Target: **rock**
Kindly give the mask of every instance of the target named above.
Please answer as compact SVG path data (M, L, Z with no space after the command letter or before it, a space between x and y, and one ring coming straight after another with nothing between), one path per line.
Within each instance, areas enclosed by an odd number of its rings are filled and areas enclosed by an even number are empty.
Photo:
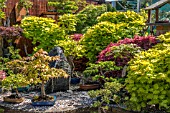
M73 91L71 90L67 90L67 92L73 94Z
M66 78L61 77L59 78L55 78L51 79L46 83L46 87L45 87L47 95L49 93L51 93L59 91L65 91L69 90L70 82L70 77ZM66 58L62 49L60 49L62 48L57 46L55 47L49 52L49 56L59 56L60 58L60 60L57 60L53 62L50 62L50 67L54 67L60 69L62 69L67 72L67 74L71 75L69 74L71 74L71 69L69 64Z

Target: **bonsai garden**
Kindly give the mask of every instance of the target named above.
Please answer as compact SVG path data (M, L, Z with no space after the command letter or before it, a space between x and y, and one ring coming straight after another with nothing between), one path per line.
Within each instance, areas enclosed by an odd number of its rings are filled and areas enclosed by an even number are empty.
M170 0L86 0L33 0L0 0L0 113L32 113L36 112L65 113L166 113L170 112L170 8Z

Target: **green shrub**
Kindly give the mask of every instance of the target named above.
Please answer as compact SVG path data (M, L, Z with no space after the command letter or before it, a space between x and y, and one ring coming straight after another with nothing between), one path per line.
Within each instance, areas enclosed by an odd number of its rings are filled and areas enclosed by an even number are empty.
M1 0L0 3L0 19L4 18L5 16L5 14L2 10L3 7L4 9L5 5L5 1L7 0Z
M144 16L142 16L132 11L129 11L125 12L107 12L103 14L99 17L98 18L99 23L95 25L86 31L88 32L85 33L84 40L83 40L87 50L86 57L91 61L89 62L94 62L96 59L96 55L103 49L111 42L116 42L121 39L134 37L134 35L139 34L140 31L144 28L145 22Z
M56 0L58 1L54 0L48 0L48 5L51 6L55 7L56 11L59 15L67 14L71 14L77 10L78 10L78 5L76 4L76 0Z
M65 31L56 24L55 23L54 24L55 20L49 18L37 17L32 16L24 18L21 22L21 28L25 31L23 32L25 36L25 37L31 39L33 44L38 46L35 49L35 51L39 50L41 47L44 50L48 51L52 49L56 44L56 40L61 40L65 39Z
M116 24L108 22L105 21L97 24L91 28L85 33L84 38L82 41L82 42L85 46L86 50L86 54L85 56L90 60L88 61L92 62L96 61L96 57L99 53L100 52L105 48L106 48L109 43L110 45L110 42L116 42L121 39L124 39L126 37L130 38L134 36L136 33L136 29L135 27L131 28L129 28L128 24L124 23L120 24Z
M125 86L121 83L125 81L124 80L113 78L105 78L106 81L108 81L104 84L103 89L89 91L88 93L91 98L95 98L98 99L94 101L93 106L93 107L97 107L106 109L107 111L108 107L108 104L113 103L119 105L117 106L121 105L124 100L123 101L122 96L125 94L122 92L125 92L121 89Z
M108 21L112 23L118 24L119 23L123 23L121 22L126 23L134 23L134 21L138 23L135 24L144 25L146 24L144 24L146 20L145 19L144 17L137 13L133 11L128 11L126 12L107 12L103 14L99 17L98 16L98 21L100 22L104 21Z
M79 19L80 20L77 26L77 33L85 33L89 27L90 27L96 24L97 22L97 17L104 13L105 12L107 12L107 8L106 5L96 5L98 6L94 5L89 5L87 6L81 11L77 14L77 16Z
M137 33L144 28L145 23L146 19L143 14L142 12L141 15L133 11L128 11L126 12L107 12L103 14L99 17L98 16L98 21L101 22L106 21L117 24L126 23L127 25L125 27L127 26L127 29L130 29L134 32L132 33Z
M101 77L102 78L106 76L104 75L108 72L116 70L120 70L122 67L117 66L116 67L115 62L111 61L106 61L104 62L99 62L98 64L94 64L90 63L89 66L90 67L87 67L85 71L83 71L84 76L86 77L93 76L94 78L94 75L96 79L100 78Z
M72 56L74 58L79 58L83 57L84 52L85 50L84 51L84 46L80 44L80 41L76 41L69 37L64 40L59 41L59 44L58 45L62 47L63 49L64 47L64 53L67 57Z
M77 15L69 14L65 14L61 16L60 15L57 23L57 24L64 29L67 34L70 34L76 31L76 27L78 19L76 16Z
M155 106L156 109L163 109L170 110L170 75L170 31L168 34L162 35L158 37L160 39L162 43L158 44L151 49L147 50L149 51L144 51L138 54L134 57L134 59L129 62L128 73L126 81L126 88L130 94L129 103L128 102L128 107L134 110L140 111L145 109L147 107Z
M85 56L92 62L96 61L96 55L107 46L110 42L115 42L122 38L118 36L120 35L117 35L116 30L120 29L118 28L120 27L115 25L115 24L108 22L103 22L96 24L96 25L89 29L88 30L84 36L83 40L82 41L82 42L85 47L86 52Z

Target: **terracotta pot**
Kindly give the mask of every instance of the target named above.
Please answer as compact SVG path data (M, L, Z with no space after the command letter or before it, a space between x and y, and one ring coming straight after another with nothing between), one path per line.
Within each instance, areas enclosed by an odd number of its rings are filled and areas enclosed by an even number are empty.
M24 98L23 97L19 98L13 98L5 97L3 98L4 102L15 103L20 103L24 101Z
M80 89L85 90L92 90L100 88L100 85L98 84L80 84Z

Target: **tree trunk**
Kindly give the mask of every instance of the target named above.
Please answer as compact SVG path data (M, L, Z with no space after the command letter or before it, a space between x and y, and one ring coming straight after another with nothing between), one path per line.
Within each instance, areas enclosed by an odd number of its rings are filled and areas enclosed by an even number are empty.
M69 56L68 55L67 60L71 67L71 76L73 76L74 68L75 70L74 61L73 63L74 57L73 56Z
M41 90L41 97L45 97L46 93L45 95L45 85L44 81L42 81Z
M14 90L16 91L16 95L19 96L19 93L17 88Z

